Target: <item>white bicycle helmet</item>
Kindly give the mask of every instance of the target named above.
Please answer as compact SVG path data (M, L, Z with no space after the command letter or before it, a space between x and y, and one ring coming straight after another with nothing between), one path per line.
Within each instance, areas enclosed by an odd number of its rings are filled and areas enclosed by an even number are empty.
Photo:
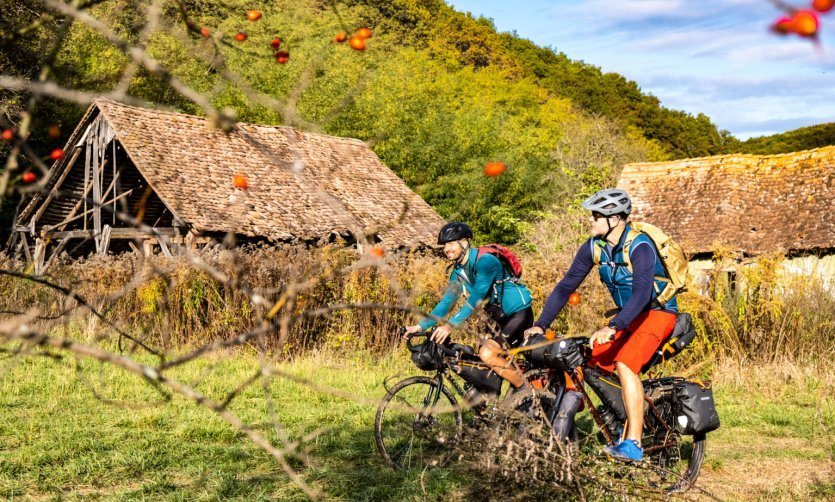
M609 216L621 214L628 215L632 209L631 199L625 190L614 188L610 189L604 189L597 192L582 203L582 207L587 210L599 213L605 216Z

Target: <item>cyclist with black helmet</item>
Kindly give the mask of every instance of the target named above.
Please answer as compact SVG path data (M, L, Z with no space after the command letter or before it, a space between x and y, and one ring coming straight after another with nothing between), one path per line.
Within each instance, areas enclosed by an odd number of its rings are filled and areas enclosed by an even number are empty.
M478 249L471 247L472 231L466 223L452 222L443 226L439 233L438 244L442 244L444 253L453 265L447 289L441 300L431 312L432 317L423 319L419 323L406 328L406 333L411 334L424 331L436 325L435 318L445 318L462 295L466 296L466 301L446 323L435 329L431 339L439 343L445 342L453 329L465 322L479 306L484 306L499 328L499 336L512 347L518 346L523 340L523 334L532 324L531 292L523 284L510 280L510 274L495 255L485 253L479 256ZM497 374L508 381L517 389L525 384L523 376L509 365L508 361L501 355L501 344L494 337L483 342L478 352L480 359L492 367Z
M659 291L664 290L666 273L654 243L648 236L639 233L629 245L629 257L633 267L630 272L623 256L624 243L630 229L628 218L632 208L631 200L624 190L614 188L599 191L583 202L582 207L590 211L593 236L580 247L568 271L551 293L535 325L526 332L526 336L543 333L563 308L571 293L575 291L595 265L595 247L600 247L599 271L600 279L608 288L619 312L606 326L598 330L591 336L592 354L589 364L617 374L620 380L622 395L627 417L625 438L612 447L606 447L607 453L618 458L637 461L642 459L641 439L643 423L643 389L639 374L642 367L673 330L678 309L675 296L661 306L655 300Z

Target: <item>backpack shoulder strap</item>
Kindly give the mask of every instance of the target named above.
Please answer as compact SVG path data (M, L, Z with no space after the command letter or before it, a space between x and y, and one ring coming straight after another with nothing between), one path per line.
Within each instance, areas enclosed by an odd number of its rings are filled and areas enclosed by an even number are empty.
M605 242L599 239L593 238L590 241L590 242L594 265L599 265L601 261L602 254L602 250L605 245Z
M634 272L633 271L632 264L630 256L631 246L635 238L637 238L642 232L630 226L630 228L622 247L622 256L625 263L630 273Z

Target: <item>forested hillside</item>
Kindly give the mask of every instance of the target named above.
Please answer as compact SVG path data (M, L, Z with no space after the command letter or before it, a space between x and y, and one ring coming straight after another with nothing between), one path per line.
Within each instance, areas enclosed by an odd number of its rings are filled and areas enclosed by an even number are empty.
M205 0L165 1L159 22L168 28L145 36L142 31L148 20L148 3L137 0L88 1L88 13L114 29L109 39L85 23L54 17L36 0L2 0L0 72L37 80L57 34L66 28L70 35L57 50L50 74L61 87L93 93L121 91L146 102L169 106L188 113L205 114L205 109L172 87L168 73L205 96L214 108L234 110L237 121L288 125L367 140L381 158L443 215L471 221L482 238L512 243L522 240L532 221L565 208L583 194L615 180L625 162L709 155L723 151L734 138L715 127L705 115L694 116L661 107L657 98L642 93L636 83L511 35L497 33L491 22L454 11L440 0L381 0L332 2L312 0L266 2ZM62 145L84 110L84 106L51 99L38 104L30 144L42 154ZM135 65L114 40L141 45L166 70L153 73ZM352 31L367 25L373 32L366 51L360 52L333 41L335 33ZM14 125L30 94L1 90L3 113ZM485 179L481 168L492 159L504 162L510 167L502 177ZM277 63L269 44L277 36L290 58L286 64ZM257 7L264 15L257 23L247 21L244 12ZM61 124L60 138L48 137L48 125ZM237 32L246 33L246 41L234 40ZM210 37L201 36L199 28L206 28Z
M779 134L751 138L745 141L733 143L730 147L729 152L737 152L763 155L785 153L803 150L807 150L835 144L835 122L805 127Z

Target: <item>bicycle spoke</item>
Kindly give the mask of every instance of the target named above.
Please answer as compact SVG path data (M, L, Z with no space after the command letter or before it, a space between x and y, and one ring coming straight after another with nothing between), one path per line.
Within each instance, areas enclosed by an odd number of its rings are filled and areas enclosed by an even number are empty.
M424 468L429 462L435 464L457 434L461 419L460 412L455 405L455 401L446 389L439 393L436 382L424 377L413 377L396 384L380 405L375 423L375 432L378 448L387 462L397 468Z
M403 445L398 448L392 448L393 453L391 455L392 459L398 464L406 468L410 467L410 465L406 465L404 466L400 460L403 458L404 454L410 452L412 448L414 440L414 436L411 436ZM408 464L412 463L411 462L411 456L409 456L408 459L409 460Z

